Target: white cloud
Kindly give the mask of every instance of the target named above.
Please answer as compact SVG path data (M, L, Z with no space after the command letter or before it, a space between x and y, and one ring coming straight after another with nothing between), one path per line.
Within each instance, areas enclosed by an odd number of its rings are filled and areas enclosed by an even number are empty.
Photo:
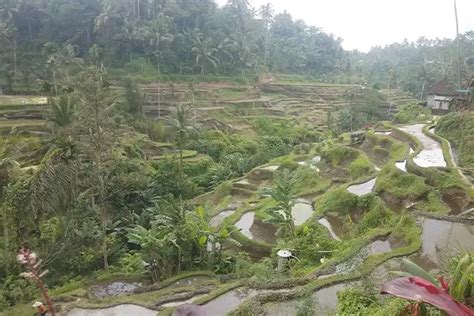
M455 25L453 0L319 0L249 0L252 6L257 8L266 3L272 3L276 12L288 11L295 18L304 20L307 24L317 26L328 32L344 39L343 46L347 49L358 49L367 52L372 46L389 44L395 42L402 42L405 38L413 42L421 36L428 38L455 38ZM474 9L474 0L458 0L458 9L460 24L460 32L474 30L474 20L472 16ZM223 4L227 0L218 0L218 4Z

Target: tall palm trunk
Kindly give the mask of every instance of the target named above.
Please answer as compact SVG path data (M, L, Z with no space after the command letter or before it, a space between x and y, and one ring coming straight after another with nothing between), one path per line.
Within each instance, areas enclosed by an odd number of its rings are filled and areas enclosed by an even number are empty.
M4 253L5 251L4 257L5 259L8 258L9 254L9 235L8 230L7 209L6 207L2 207L2 215L3 229L4 249Z
M17 42L15 37L13 40L13 51L14 67L14 73L16 79L17 73Z
M460 45L459 26L458 15L457 6L457 2L458 1L454 0L455 22L456 20L456 38L457 54L458 74L458 89L462 89L462 63L460 53Z

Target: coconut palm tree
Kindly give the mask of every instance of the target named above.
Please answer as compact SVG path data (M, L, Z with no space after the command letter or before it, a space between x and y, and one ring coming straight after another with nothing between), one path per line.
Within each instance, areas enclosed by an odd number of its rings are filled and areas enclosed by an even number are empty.
M196 65L200 67L200 72L203 76L207 71L207 66L211 65L215 70L220 62L220 61L216 55L218 50L215 46L214 48L212 41L208 38L204 38L203 34L199 32L195 32L191 38L193 45L192 50L195 54L196 57L195 60Z
M67 127L73 122L73 118L75 113L75 105L73 101L71 96L67 95L61 95L61 96L49 99L52 111L50 119L48 121L61 128Z
M11 177L13 171L20 166L16 160L11 157L7 157L0 160L0 201L3 205L4 188L8 183L10 181ZM4 242L5 258L9 257L8 256L9 248L9 241L8 222L7 207L1 205L2 211L3 235Z
M188 117L188 111L184 107L180 105L177 109L175 118L171 120L171 123L174 127L176 131L176 136L177 144L179 152L180 160L180 169L182 172L183 158L183 153L184 147L186 140L187 135L195 128L189 124Z

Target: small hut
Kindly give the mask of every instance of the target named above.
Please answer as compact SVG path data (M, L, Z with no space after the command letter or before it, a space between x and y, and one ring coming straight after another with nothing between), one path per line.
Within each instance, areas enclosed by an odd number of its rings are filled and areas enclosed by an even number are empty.
M454 109L457 99L458 95L454 87L446 78L442 80L437 82L428 90L427 99L427 107L431 109L433 114L438 115L443 115L448 113Z

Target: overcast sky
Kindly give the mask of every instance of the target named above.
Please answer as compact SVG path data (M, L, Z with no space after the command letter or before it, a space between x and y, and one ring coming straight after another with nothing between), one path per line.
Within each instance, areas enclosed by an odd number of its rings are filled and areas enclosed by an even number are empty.
M453 0L249 0L252 6L257 8L266 3L272 3L276 13L286 10L295 18L304 20L307 24L317 26L327 32L343 38L343 47L349 50L356 49L367 52L372 46L381 45L402 41L406 38L411 41L423 36L427 38L451 38L455 37L455 24L453 4ZM457 0L460 29L461 33L474 29L474 0ZM216 0L220 4L225 4L227 0Z

